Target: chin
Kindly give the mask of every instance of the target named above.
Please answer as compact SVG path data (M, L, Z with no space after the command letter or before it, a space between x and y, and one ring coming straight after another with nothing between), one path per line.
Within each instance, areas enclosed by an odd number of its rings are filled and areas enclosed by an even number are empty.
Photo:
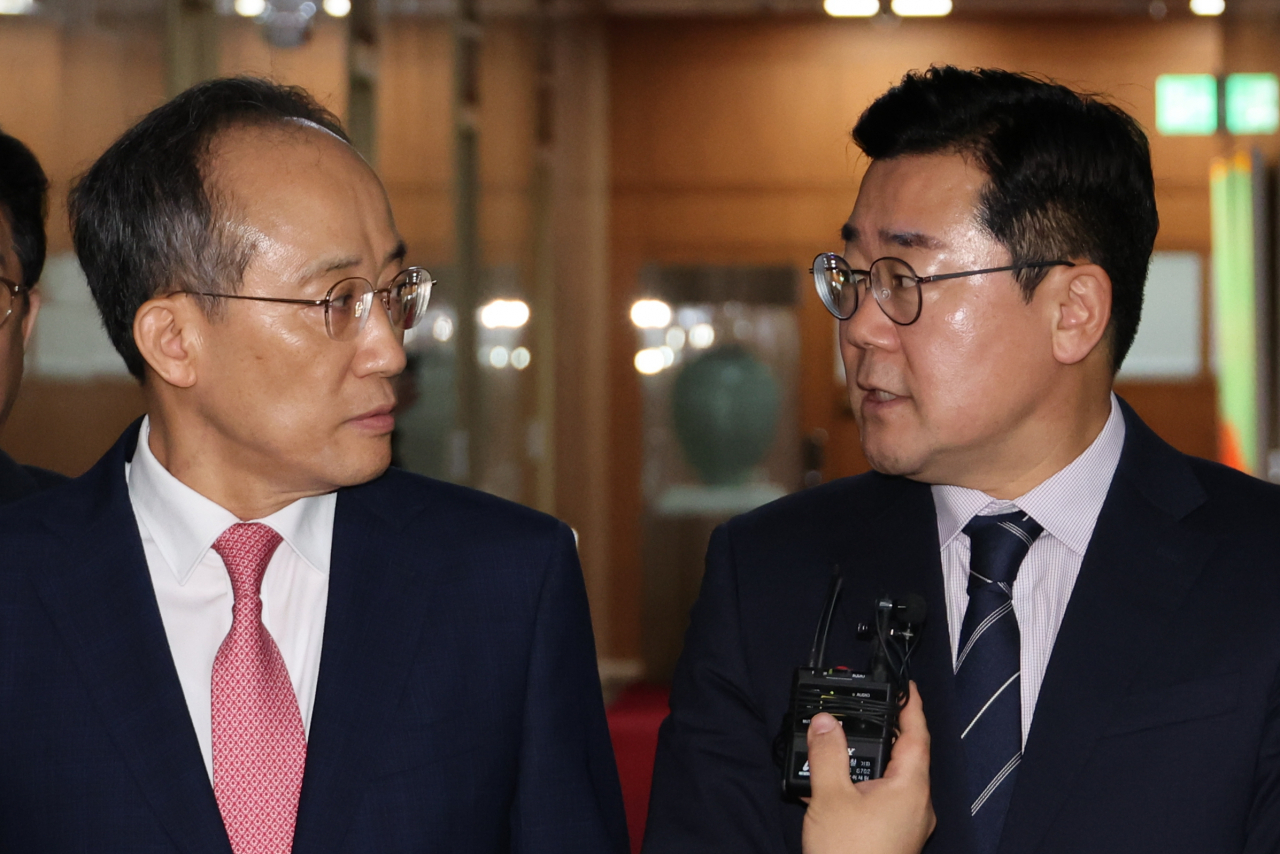
M379 441L369 443L372 447L363 447L346 455L346 464L338 471L334 471L330 479L336 488L355 486L374 480L385 472L390 466L391 454L389 437L381 437Z
M876 447L864 442L862 448L864 455L872 469L882 474L889 475L910 477L919 471L918 461L912 459L900 449Z

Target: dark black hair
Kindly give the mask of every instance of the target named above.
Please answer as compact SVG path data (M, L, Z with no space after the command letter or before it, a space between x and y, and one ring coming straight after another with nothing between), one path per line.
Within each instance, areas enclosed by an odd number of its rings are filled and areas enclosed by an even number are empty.
M132 337L133 318L142 304L156 295L181 290L225 293L237 290L255 248L251 243L227 233L218 224L226 203L209 184L208 156L217 134L232 127L287 124L292 120L309 121L347 141L339 120L302 89L251 77L238 77L202 82L151 112L124 134L77 181L68 198L74 244L109 337L134 377L144 378L144 362ZM213 311L212 301L201 300L206 311Z
M48 180L36 157L21 141L0 130L0 209L7 217L11 228L14 246L21 268L21 280L18 284L25 288L32 288L40 278L46 255L46 225Z
M1111 278L1113 290L1110 329L1112 369L1117 371L1134 339L1140 319L1146 275L1158 226L1149 146L1145 134L1133 118L1119 108L1093 96L1026 75L991 69L966 70L944 66L911 72L864 111L853 131L853 140L873 160L912 154L954 152L973 157L989 178L979 203L980 223L1011 253L1013 264L1058 259L1085 259L1102 267ZM1018 275L1028 301L1048 271L1028 268Z

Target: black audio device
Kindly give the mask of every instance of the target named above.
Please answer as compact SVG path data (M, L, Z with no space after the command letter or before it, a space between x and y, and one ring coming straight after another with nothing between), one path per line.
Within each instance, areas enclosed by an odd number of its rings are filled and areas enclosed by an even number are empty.
M775 759L781 765L783 794L793 799L811 795L808 759L807 731L814 714L828 712L841 721L848 746L851 779L857 782L881 777L888 763L897 728L898 712L908 695L910 657L918 641L927 608L923 599L914 594L895 599L882 596L875 600L875 625L859 624L859 637L872 642L872 655L865 671L855 671L846 666L827 667L825 661L827 635L843 583L838 564L833 572L807 665L795 669L790 707L774 745Z

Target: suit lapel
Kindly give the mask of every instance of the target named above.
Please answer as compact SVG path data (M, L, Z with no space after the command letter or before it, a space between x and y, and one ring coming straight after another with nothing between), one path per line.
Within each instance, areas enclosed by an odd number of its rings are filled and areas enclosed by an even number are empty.
M182 692L155 597L124 477L124 464L137 442L137 423L96 466L65 493L83 506L71 506L65 515L49 524L61 533L65 547L56 558L30 577L68 648L104 724L142 792L179 851L230 854L230 848Z
M373 749L402 695L419 641L423 619L423 587L431 582L425 573L415 572L392 552L391 543L415 542L412 566L440 566L438 538L395 536L397 527L367 499L385 492L377 483L340 492L335 517L330 581L319 676L293 852L297 854L340 850L369 771L365 757L382 755L386 750Z
M1204 494L1185 460L1147 429L1125 405L1127 437L1121 460L1102 510L1061 625L1042 686L1002 838L1001 852L1035 851L1070 791L1086 782L1077 777L1095 748L1115 703L1155 648L1163 629L1182 603L1213 549L1212 539L1178 524L1180 519L1204 501Z

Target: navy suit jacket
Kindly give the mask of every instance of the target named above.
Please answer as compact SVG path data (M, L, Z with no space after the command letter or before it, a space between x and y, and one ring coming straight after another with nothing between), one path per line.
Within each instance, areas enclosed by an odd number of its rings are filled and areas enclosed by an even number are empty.
M68 480L64 475L33 466L20 465L4 452L0 450L0 504L7 504Z
M1161 441L1125 406L1127 432L1123 452L1063 619L1038 699L1000 845L1001 854L1219 853L1280 850L1280 489L1209 462L1184 456ZM712 538L704 581L672 687L671 714L661 729L645 843L647 854L678 852L799 852L803 805L783 802L770 746L788 704L792 671L806 661L833 563L840 563L845 581L828 648L828 663L865 667L870 645L856 639L856 623L870 620L874 595L919 593L928 601L927 625L912 664L932 735L933 802L939 819L926 854L968 854L972 851L934 505L928 485L872 473L807 490L728 522Z
M338 491L324 639L293 853L621 852L626 849L625 819L601 700L585 591L571 531L550 517L477 492L393 470L371 483ZM136 444L136 424L91 471L67 486L23 501L0 521L0 850L7 852L171 852L227 854L231 852L170 653L124 481L124 464Z

